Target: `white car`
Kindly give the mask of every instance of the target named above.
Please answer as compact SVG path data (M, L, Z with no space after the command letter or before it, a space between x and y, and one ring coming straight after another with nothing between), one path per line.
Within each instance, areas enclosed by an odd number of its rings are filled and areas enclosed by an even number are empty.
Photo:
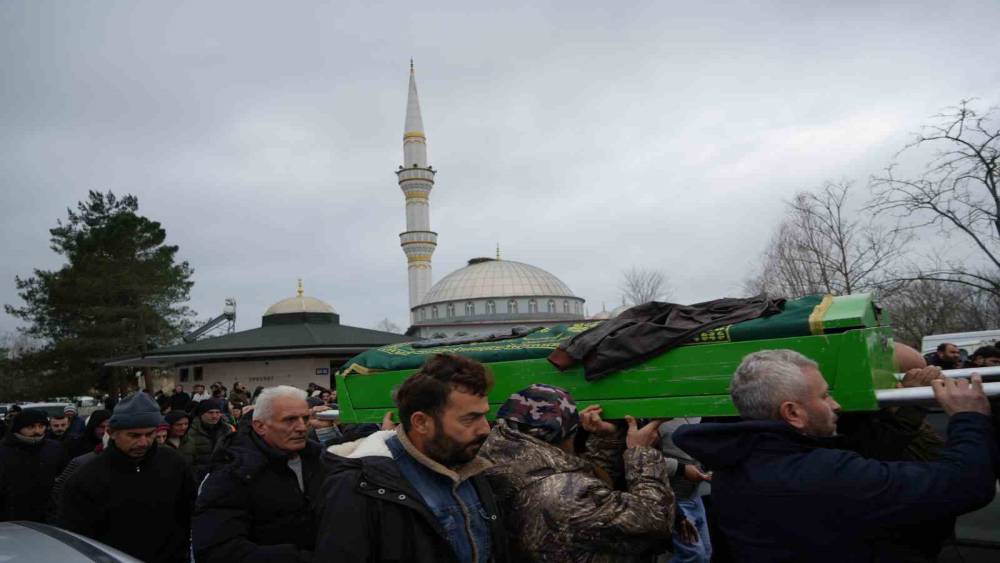
M141 561L93 539L52 526L35 522L16 521L0 523L0 562L58 562L69 563L96 562L141 563Z

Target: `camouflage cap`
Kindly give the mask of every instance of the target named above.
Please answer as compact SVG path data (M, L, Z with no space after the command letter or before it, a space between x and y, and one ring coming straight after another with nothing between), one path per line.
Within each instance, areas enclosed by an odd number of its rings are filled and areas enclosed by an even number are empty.
M559 443L575 433L579 426L580 420L576 405L569 393L561 388L544 384L535 384L511 395L498 411L497 417L512 423L517 430L549 443Z

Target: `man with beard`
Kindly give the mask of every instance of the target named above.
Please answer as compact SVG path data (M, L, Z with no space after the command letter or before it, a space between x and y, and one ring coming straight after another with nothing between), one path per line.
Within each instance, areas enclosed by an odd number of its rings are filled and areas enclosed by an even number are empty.
M67 442L71 435L68 431L70 426L70 419L64 414L62 415L56 415L49 418L49 427L45 434L47 438L63 444Z
M886 462L862 457L857 453L836 448L835 436L840 406L833 398L817 363L791 350L765 350L746 355L731 381L730 396L743 422L683 425L673 435L675 444L714 471L712 482L713 510L738 562L833 561L914 561L892 556L890 543L900 530L969 512L988 504L995 496L993 464L999 454L990 418L990 407L978 376L972 382L942 378L929 381L939 404L950 417L947 443L936 460Z
M358 441L330 446L325 455L331 474L327 479L315 553L316 560L336 562L342 561L485 562L507 562L506 539L492 490L482 472L490 465L476 454L491 432L486 416L490 409L487 397L494 378L481 363L455 355L437 355L426 361L420 370L406 379L396 393L395 400L402 425L394 430L382 430Z
M64 450L55 442L45 438L47 419L43 411L35 409L26 409L14 419L9 433L0 444L0 521L15 520L45 521L45 514L50 492L56 477L66 464Z
M185 563L189 561L189 543L191 516L196 490L190 467L172 450L157 446L154 436L157 427L162 421L158 405L148 394L140 392L119 402L110 419L110 442L104 450L87 461L66 481L60 502L59 524L68 530L100 541L148 563Z

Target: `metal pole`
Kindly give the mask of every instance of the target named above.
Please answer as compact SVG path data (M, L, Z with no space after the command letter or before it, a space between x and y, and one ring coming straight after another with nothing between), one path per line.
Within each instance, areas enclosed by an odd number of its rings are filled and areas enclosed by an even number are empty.
M991 379L1000 379L1000 366L994 366L990 367L970 368L947 370L943 370L942 373L945 377L952 378L969 378L973 374L979 374L984 381ZM900 381L905 374L896 372L895 378Z
M934 395L931 387L927 386L923 387L918 387L894 389L884 389L875 391L876 398L880 407L934 402ZM1000 382L983 383L983 387L985 394L989 397L1000 397ZM966 370L950 370L953 371L968 371Z

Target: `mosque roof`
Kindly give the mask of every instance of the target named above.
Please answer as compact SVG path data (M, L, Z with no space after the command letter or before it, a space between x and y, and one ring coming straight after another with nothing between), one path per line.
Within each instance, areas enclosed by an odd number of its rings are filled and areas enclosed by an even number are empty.
M577 298L565 283L552 274L540 268L520 262L487 258L477 258L469 261L468 265L449 274L434 284L422 300L421 305L458 300L510 297L552 296Z

